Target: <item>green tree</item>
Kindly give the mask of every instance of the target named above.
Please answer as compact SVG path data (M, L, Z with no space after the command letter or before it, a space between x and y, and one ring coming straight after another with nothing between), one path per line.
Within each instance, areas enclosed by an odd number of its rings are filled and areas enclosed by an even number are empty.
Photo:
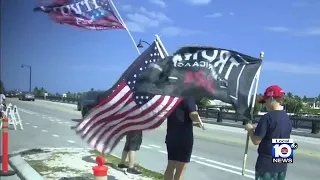
M33 91L33 92L35 96L40 96L41 95L41 91L37 88L39 87L35 87Z
M303 103L301 98L297 96L292 97L290 98L287 96L286 98L285 96L284 103L286 107L286 111L289 113L298 113L302 110L303 106Z
M294 95L290 92L288 92L287 95L287 97L292 98L293 96Z
M197 105L200 107L205 107L210 105L210 100L207 98L202 98L198 103L197 101Z
M0 93L5 93L5 89L4 84L0 79Z
M94 91L94 88L91 88L90 91Z
M302 102L307 102L307 98L306 95L304 95L302 100L304 101Z

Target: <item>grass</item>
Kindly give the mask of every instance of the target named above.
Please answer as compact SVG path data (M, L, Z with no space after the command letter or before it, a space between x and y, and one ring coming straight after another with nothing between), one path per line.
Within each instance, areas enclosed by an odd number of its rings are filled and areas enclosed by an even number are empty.
M142 172L142 176L151 178L155 180L163 180L164 178L163 174L161 174L161 173L149 170L139 165L136 165L136 168ZM108 165L113 168L118 169L117 166L121 161L121 159L112 155L106 155L108 156L104 156L106 160L107 164ZM100 153L96 151L91 151L89 152L95 156L101 156L101 153Z
M303 111L305 113L318 114L320 113L320 109L314 109L308 108L304 108Z
M60 157L60 155L70 154L70 152L54 152L48 159L44 160L33 160L25 159L25 161L29 163L30 166L42 176L47 176L53 173L58 172L71 172L80 176L89 178L93 179L94 178L92 174L84 173L78 170L73 169L66 167L61 166L49 167L43 162L48 161L54 161L55 159Z

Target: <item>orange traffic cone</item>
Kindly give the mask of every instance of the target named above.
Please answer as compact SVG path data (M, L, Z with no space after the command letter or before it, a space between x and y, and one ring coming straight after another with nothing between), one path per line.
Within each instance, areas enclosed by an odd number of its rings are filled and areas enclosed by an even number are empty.
M98 180L107 180L108 168L107 166L104 166L105 162L104 157L100 156L99 155L96 159L96 161L98 165L93 167L92 166L93 173L95 178L93 179Z

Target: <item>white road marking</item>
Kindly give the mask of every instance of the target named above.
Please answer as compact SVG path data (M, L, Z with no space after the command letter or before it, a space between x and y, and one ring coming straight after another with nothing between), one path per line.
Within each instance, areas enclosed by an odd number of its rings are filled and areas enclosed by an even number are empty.
M165 154L167 154L167 152L165 151L159 150L158 152Z
M52 117L47 117L50 119L52 119Z
M231 165L216 161L208 159L206 159L204 160L210 163L217 164L217 165L224 166L229 168L238 170L242 171L242 168L235 166ZM247 172L255 174L254 173L256 172L251 170L246 170Z
M62 121L60 119L56 119L56 121L59 121L57 122Z
M243 173L239 172L232 170L219 166L218 166L211 164L200 161L199 161L192 159L191 160L191 161L196 163L210 167L224 171L235 174L242 176L242 174ZM253 179L255 179L255 176L251 175L244 174L246 175L243 176Z
M70 122L65 122L66 124L70 124Z
M18 108L20 109L17 110L28 114L34 114L34 112L32 112L22 109Z
M25 124L30 125L28 124L31 124L26 122Z
M193 155L191 155L191 158L200 158L200 157Z
M238 124L235 122L224 122L222 123L229 124Z
M60 124L62 124L62 122L57 122Z
M141 145L141 147L148 149L153 149L150 147L145 145Z
M53 134L51 135L54 137L59 137L59 135Z
M37 126L33 126L35 128L39 128Z
M52 122L54 122L54 120L52 119L49 120Z
M46 130L42 130L42 132L49 132Z
M67 142L74 144L75 142L76 141L68 140Z
M160 149L161 147L157 145L149 144L149 146Z

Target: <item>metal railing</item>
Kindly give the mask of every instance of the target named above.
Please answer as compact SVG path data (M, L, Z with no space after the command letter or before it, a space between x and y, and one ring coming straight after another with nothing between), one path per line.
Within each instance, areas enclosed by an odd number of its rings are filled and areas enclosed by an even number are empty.
M201 109L200 108L199 113L201 117L205 118L205 122L209 123L212 122L222 123L222 122L227 120L237 122L243 122L243 120L240 120L235 113L226 112L222 112L217 110L211 110ZM311 129L311 133L314 134L319 134L320 132L320 117L297 117L291 116L290 119L292 120L293 126L294 128L298 128ZM57 96L47 96L45 99L44 96L37 96L34 98L39 99L46 100L55 102L59 102L72 104L76 104L78 103L80 99L78 98L72 98ZM254 118L253 123L257 123L262 116L263 115L255 115Z
M292 119L293 128L300 128L311 129L311 134L316 134L320 133L320 118L318 117L300 117L290 116L291 121ZM222 123L224 119L225 120L229 120L237 122L243 122L243 121L239 119L235 113L222 112L215 110L199 110L199 112L200 116L206 118L205 120L211 122L209 121L214 121L220 123ZM257 123L263 115L254 115L254 118L253 123Z
M77 104L79 102L80 98L72 98L57 96L46 96L48 97L40 96L35 96L36 99L49 100L47 101L59 102L73 104Z

